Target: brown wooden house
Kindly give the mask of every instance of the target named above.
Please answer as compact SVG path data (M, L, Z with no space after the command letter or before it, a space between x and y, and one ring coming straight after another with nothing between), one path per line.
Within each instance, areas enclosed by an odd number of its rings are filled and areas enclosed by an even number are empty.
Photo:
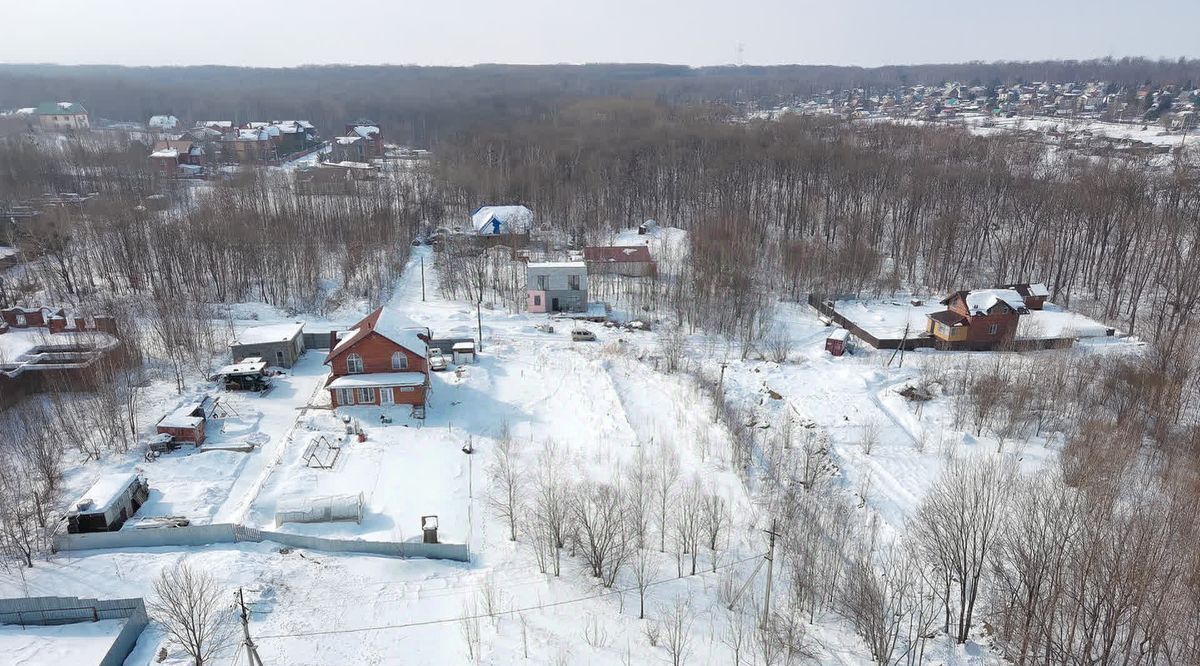
M331 373L326 385L334 407L361 405L387 406L400 404L424 407L429 389L428 345L430 337L429 329L415 325L397 312L381 307L356 324L333 344L326 361Z
M992 349L1015 338L1020 315L1027 314L1029 310L1024 299L1017 291L1009 289L983 289L955 292L940 302L948 309L929 314L927 332L936 339L951 343L962 343L971 349Z

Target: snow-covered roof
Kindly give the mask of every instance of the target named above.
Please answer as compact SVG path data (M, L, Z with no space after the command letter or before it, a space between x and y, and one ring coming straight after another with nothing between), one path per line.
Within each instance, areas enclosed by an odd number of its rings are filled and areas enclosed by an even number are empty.
M339 377L330 383L327 387L332 389L345 388L403 386L422 386L426 380L425 374L418 372L396 372L394 373L376 373L347 375Z
M156 150L151 155L152 158L178 158L179 151L173 148L166 148L164 149Z
M482 206L472 214L472 224L477 233L493 233L493 220L499 222L501 233L522 233L529 230L533 223L533 212L524 205L503 205L499 206Z
M1030 295L1037 297L1049 297L1050 293L1048 287L1043 283L1034 283L1029 285Z
M215 374L222 376L234 376L256 374L263 372L267 366L266 361L258 357L244 359L238 363L223 366L217 370Z
M84 513L102 513L114 503L130 485L136 483L138 478L135 473L114 473L100 476L90 489L86 492L72 505L71 509Z
M374 126L356 126L352 129L357 135L363 138L368 138L373 135L379 134L380 131L378 127Z
M474 342L459 342L452 345L452 351L467 352L473 352L475 348Z
M419 326L406 317L395 311L385 307L380 307L355 325L336 345L327 358L327 362L369 335L374 332L396 344L422 357L426 356L428 347L421 335L428 337L428 328Z
M245 329L236 335L233 345L246 345L290 341L301 335L304 327L304 322L291 322L258 326Z
M209 412L213 402L210 398L206 397L201 400L184 404L173 412L165 416L158 422L156 426L171 428L194 428L202 423Z
M172 115L155 115L150 118L147 125L152 128L169 129L173 129L178 126L178 118Z
M585 262L575 261L566 261L564 262L532 262L527 264L527 268L533 270L546 269L571 268L586 272L587 267Z
M849 330L843 328L839 328L834 331L830 333L827 339L832 340L836 340L845 341L849 339L850 335Z
M965 299L968 310L971 314L985 313L998 303L1003 302L1016 311L1025 308L1024 298L1014 289L981 289L969 291L965 295Z
M362 140L364 138L361 136L344 136L340 137L335 137L335 142L340 145L351 145Z

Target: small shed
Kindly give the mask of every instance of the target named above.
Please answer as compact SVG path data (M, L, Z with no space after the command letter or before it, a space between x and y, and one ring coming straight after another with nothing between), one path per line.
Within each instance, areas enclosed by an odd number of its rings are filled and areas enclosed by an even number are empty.
M206 437L205 426L207 418L212 411L215 404L213 400L206 396L201 400L185 404L161 419L157 425L157 433L171 435L175 442L189 442L199 446L203 443Z
M266 391L270 386L270 380L266 376L267 362L259 357L250 357L233 364L223 366L216 371L215 376L223 382L226 390Z
M135 473L102 475L85 494L72 504L67 513L67 533L105 532L119 530L126 521L135 514L140 507L148 498L149 487L145 479Z
M474 342L467 342L458 342L452 345L453 362L457 365L475 363L475 347Z
M840 357L850 348L850 333L847 329L839 328L829 334L826 339L825 348L831 355Z
M304 322L293 322L252 327L241 331L230 346L233 361L254 357L264 359L269 365L286 368L292 367L305 350L305 342L303 332Z

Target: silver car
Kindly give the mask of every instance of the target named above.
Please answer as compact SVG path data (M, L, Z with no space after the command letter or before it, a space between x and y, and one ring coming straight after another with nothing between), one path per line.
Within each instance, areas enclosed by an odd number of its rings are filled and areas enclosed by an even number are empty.
M432 371L444 371L447 367L447 361L439 348L431 348L429 351L429 366Z

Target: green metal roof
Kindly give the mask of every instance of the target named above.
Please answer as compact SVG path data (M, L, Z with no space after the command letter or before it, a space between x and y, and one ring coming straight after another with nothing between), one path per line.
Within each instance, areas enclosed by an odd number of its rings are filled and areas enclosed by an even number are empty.
M79 104L72 102L48 102L43 103L36 107L35 114L40 115L60 115L87 114L86 109Z

